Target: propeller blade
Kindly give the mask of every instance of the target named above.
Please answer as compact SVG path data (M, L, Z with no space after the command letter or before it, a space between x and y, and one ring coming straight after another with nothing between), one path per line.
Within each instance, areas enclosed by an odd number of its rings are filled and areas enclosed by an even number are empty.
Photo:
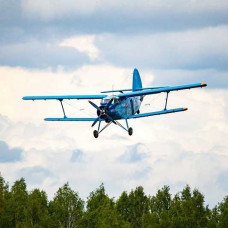
M88 102L95 108L100 111L102 111L100 109L96 104L89 100Z
M112 123L116 124L116 121L112 119L109 115L106 115L106 116Z
M95 126L98 121L99 121L100 117L98 117L93 123L91 126L91 127Z
M106 104L105 109L107 110L111 104L113 100L113 98L111 98L109 102Z

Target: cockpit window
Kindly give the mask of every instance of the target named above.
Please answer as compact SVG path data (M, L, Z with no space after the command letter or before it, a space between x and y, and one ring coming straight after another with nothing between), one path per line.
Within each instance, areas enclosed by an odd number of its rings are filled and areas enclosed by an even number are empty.
M101 103L105 104L109 102L111 100L107 98L103 98L101 101Z
M111 103L114 104L119 104L120 102L120 101L119 97L115 97L107 98L108 97L104 98L101 100L102 105L103 104L107 104L110 100L114 98L113 102Z

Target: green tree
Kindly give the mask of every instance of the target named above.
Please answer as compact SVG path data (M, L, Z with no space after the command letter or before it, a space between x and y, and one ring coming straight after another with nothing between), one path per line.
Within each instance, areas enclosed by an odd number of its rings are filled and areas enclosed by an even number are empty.
M105 189L103 184L101 184L99 188L92 192L90 194L87 201L87 210L84 216L83 223L83 227L90 228L112 228L117 227L115 228L124 227L129 227L127 223L122 220L118 214L115 209L115 205L114 200L109 198L107 194L105 193Z
M28 194L26 188L26 184L24 178L21 178L21 179L15 182L11 189L10 206L12 218L13 227L20 228L30 227L28 225L28 218L27 220L28 212L27 210L28 206Z
M122 219L123 219L131 224L131 227L136 228L144 227L145 219L146 219L149 212L148 205L149 202L147 197L144 192L143 187L139 186L134 190L132 190L129 194L128 196L126 192L123 192L118 200L117 199L116 206L117 210Z
M207 228L218 228L219 226L218 227L219 223L219 211L217 206L215 206L211 211L208 207L208 221Z
M177 193L173 200L170 210L171 227L175 227L176 228L180 227L187 228L192 228L207 227L208 217L208 208L204 206L204 197L199 191L195 189L192 194L190 187L186 186L179 195Z
M4 178L3 178L0 173L0 228L8 227L8 228L12 227L12 221L10 211L10 203L9 205L10 197L11 193L10 195L9 187L8 183L5 182Z
M4 206L5 203L4 200L4 196L5 182L4 178L1 176L1 173L0 176L0 225L3 217L5 207L4 209L5 204Z
M48 202L46 193L43 191L38 190L40 189L35 189L29 194L28 199L28 218L30 227L50 227L50 221L48 209Z
M130 202L129 197L126 191L124 191L119 198L116 203L116 209L118 213L123 220L131 222L130 221L130 219L129 219L131 215L130 214Z
M52 224L51 222L51 227L59 227L72 228L76 227L80 225L83 213L84 203L77 193L75 192L70 188L68 183L65 183L63 187L59 188L59 189L55 195L54 199L50 203L50 209Z
M219 204L218 209L219 210L218 223L219 224L218 227L220 228L224 228L228 226L228 196L226 196L223 201Z
M168 227L170 226L169 211L171 204L172 200L171 199L170 189L168 186L164 186L161 190L158 190L155 196L150 197L149 204L150 214L151 212L150 216L147 216L148 220L146 227Z

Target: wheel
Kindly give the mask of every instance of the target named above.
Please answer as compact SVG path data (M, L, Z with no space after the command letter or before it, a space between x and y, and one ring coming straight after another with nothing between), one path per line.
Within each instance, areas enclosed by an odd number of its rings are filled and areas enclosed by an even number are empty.
M138 109L137 114L140 114L140 110L139 111Z
M98 138L98 134L99 135L97 130L94 130L93 133L94 137L97 138Z
M128 130L128 134L131 136L133 133L133 129L130 127Z

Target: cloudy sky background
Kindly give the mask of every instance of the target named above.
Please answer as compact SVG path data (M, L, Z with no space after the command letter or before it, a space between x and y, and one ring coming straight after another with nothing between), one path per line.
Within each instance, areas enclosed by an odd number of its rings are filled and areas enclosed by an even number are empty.
M46 190L51 198L59 187L67 181L84 198L104 181L109 196L116 197L124 190L130 190L140 185L144 187L147 194L153 194L164 185L170 185L172 194L178 192L188 183L192 188L197 188L205 194L206 203L213 206L228 193L228 9L228 2L224 0L185 1L181 0L147 1L128 0L123 1L60 0L57 5L55 0L0 0L0 122L0 170L4 178L11 183L22 176L26 178L29 190L38 187ZM111 126L95 140L92 135L91 123L45 123L42 118L61 116L61 107L57 101L22 101L22 97L26 95L75 94L90 94L113 88L131 88L132 72L136 66L139 70L145 87L185 84L197 82L205 82L209 85L205 88L171 93L168 106L172 108L179 107L189 107L187 112L128 121L135 131L131 138L123 131L115 126ZM65 105L68 116L83 116L94 117L96 111L85 101L66 101ZM163 109L165 94L160 94L147 97L140 112Z

